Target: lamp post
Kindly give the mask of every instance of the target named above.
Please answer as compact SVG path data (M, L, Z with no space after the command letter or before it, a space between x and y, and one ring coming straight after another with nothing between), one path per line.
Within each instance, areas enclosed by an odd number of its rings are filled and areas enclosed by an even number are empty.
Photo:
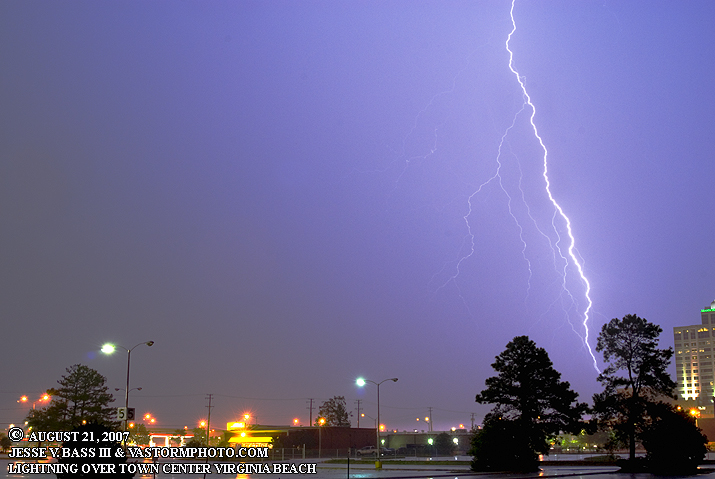
M376 447L377 451L376 468L381 468L380 453L380 440L379 436L380 420L380 393L379 395L380 386L383 382L390 381L397 382L399 378L391 378L385 379L379 382L374 381L362 378L357 378L356 384L361 387L365 385L368 382L377 385L377 414L376 437Z
M32 403L32 408L34 411L37 402L48 402L51 398L50 394L45 393L38 399ZM22 403L27 403L29 400L27 395L23 395L20 399L15 402Z
M125 417L123 423L123 432L126 432L127 428L128 402L128 398L130 389L129 387L130 365L131 351L137 347L142 345L146 345L150 347L154 344L154 341L148 341L139 343L131 348L128 349L121 346L117 346L109 343L105 344L102 348L101 351L106 354L112 354L116 349L118 347L127 351L127 374L126 378L125 401Z

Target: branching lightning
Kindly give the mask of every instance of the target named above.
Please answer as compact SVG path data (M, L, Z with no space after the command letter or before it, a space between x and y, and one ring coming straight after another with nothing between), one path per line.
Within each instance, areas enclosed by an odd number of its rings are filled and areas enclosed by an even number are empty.
M505 45L509 55L509 68L516 78L521 88L525 103L532 110L529 120L535 136L544 152L543 159L543 176L545 183L545 189L550 201L560 216L565 222L568 235L570 242L568 248L568 255L576 268L582 282L585 286L585 295L587 302L587 306L583 314L584 318L582 323L585 331L584 342L593 361L594 368L600 373L595 357L588 341L589 337L589 314L592 307L592 301L590 297L590 283L584 273L582 265L575 253L575 241L570 220L553 196L551 191L548 173L548 151L539 133L534 120L536 110L527 91L522 78L513 65L513 53L510 47L510 41L517 28L514 16L514 8L516 0L512 0L510 14L512 29L507 38ZM564 269L564 281L563 286L566 290L566 269ZM556 245L562 257L559 237ZM552 225L558 237L558 231L552 220Z
M476 189L467 199L468 211L463 217L468 232L465 238L469 250L457 261L455 272L438 289L442 288L448 284L454 284L465 306L469 309L457 281L463 263L475 254L475 236L468 220L473 212L473 200L488 185L496 181L508 200L508 210L519 231L519 237L522 244L522 256L527 264L529 272L527 298L531 287L532 267L526 253L527 246L523 234L523 228L512 210L512 197L504 186L501 175L503 150L510 132L515 126L518 117L525 111L530 109L529 124L543 152L543 169L542 174L545 184L545 191L554 210L551 220L551 227L556 237L556 241L552 241L550 237L541 230L532 216L521 185L521 175L518 187L521 193L521 200L526 208L526 214L533 223L536 229L548 242L553 253L555 266L559 256L564 265L562 271L558 272L562 281L561 290L570 300L571 304L578 307L577 302L567 285L567 280L569 263L575 267L579 278L585 289L586 307L583 313L583 320L581 324L586 334L582 336L571 323L574 332L580 336L592 360L595 370L600 373L597 362L589 342L589 317L593 304L590 296L591 286L584 272L582 262L575 247L575 240L570 219L553 196L548 172L548 151L538 131L535 121L536 109L527 90L523 79L513 64L513 53L510 47L512 37L516 31L516 22L514 18L514 9L516 0L512 0L510 12L512 29L506 39L505 46L509 56L509 69L514 75L521 89L523 101L521 108L514 116L512 122L504 132L499 143L496 159L496 171L492 176L480 185ZM560 218L564 223L568 238L568 248L562 247L562 238L558 231L557 222ZM566 308L562 306L566 313Z
M551 284L560 290L558 297L548 306L547 311L559 303L566 319L572 330L581 340L592 360L594 369L601 374L596 358L589 342L589 325L593 304L591 297L591 285L584 272L583 260L577 250L571 221L552 193L549 172L549 153L536 125L536 109L526 88L525 81L514 65L514 54L511 48L511 41L517 29L514 13L516 0L512 0L510 9L511 29L504 44L509 57L508 66L518 83L521 93L522 102L508 126L502 131L497 150L494 168L487 179L480 184L470 184L467 199L467 213L461 216L467 230L456 258L434 274L430 283L437 286L434 293L450 285L455 287L458 295L470 316L472 312L460 286L459 277L468 262L478 251L475 229L470 223L476 210L476 198L490 186L495 187L506 196L508 212L518 232L522 257L528 270L527 288L525 301L530 297L533 279L538 273L532 264L527 249L527 240L531 230L543 238L548 245L550 258L553 262L555 279ZM468 68L469 59L453 78L450 87L432 96L424 107L419 111L397 150L398 157L384 168L360 173L385 173L389 168L395 171L394 187L391 194L395 192L399 183L405 181L408 170L416 164L437 156L440 129L448 123L447 114L428 129L430 140L420 151L408 153L407 144L412 137L420 136L417 132L422 120L443 101L456 91L458 77ZM549 220L538 216L540 224L532 213L523 185L524 175L521 162L513 148L509 138L516 132L517 126L525 128L531 143L534 136L542 152L542 169L535 163L536 170L531 173L538 177L539 170L545 184L538 183L538 196L550 219L550 229L547 225ZM585 306L577 300L581 294L575 295L569 288L579 281L584 290ZM508 157L513 159L518 170L509 170ZM526 117L529 124L517 121ZM577 315L579 320L572 322L571 318ZM464 196L456 195L455 200Z

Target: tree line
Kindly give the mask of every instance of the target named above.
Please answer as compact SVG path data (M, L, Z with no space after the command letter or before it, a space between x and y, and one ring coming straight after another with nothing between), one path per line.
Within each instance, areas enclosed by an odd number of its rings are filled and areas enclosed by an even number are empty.
M690 416L667 401L675 396L676 384L666 371L673 354L672 348L658 349L658 340L662 328L635 315L628 315L621 319L615 318L603 326L598 337L596 351L602 353L607 366L597 378L604 390L594 395L592 407L578 400L578 395L554 368L545 349L539 347L526 336L516 336L491 365L497 374L485 380L486 388L476 395L476 402L495 405L483 420L483 427L475 432L469 454L473 456L472 467L475 471L530 471L538 469L539 455L547 455L558 433L592 433L599 429L611 435L606 448L628 447L629 459L624 465L623 470L647 470L677 473L694 471L705 455L707 440ZM106 378L91 368L79 364L71 366L58 382L60 387L47 390L53 399L47 407L30 410L26 419L28 428L41 431L73 430L87 423L98 424L117 430L120 426L114 410L108 406L114 400L105 384ZM351 426L344 396L336 396L322 403L315 426ZM148 430L138 423L131 431L135 444L149 443ZM192 430L194 445L206 444L205 431L201 428ZM648 452L643 460L636 460L636 446L639 442ZM176 430L173 440L178 444L188 431ZM216 440L221 444L228 442L228 436Z
M482 428L474 433L470 454L474 457L471 468L476 471L538 471L539 456L548 454L552 442L560 432L577 434L583 432L592 433L599 429L611 433L607 448L628 447L629 459L621 464L623 471L651 471L661 473L690 473L696 470L706 454L706 439L692 417L668 401L675 398L676 384L666 371L673 353L672 348L658 349L658 340L662 328L635 315L628 315L621 319L615 318L603 326L598 337L596 351L602 353L607 366L597 378L604 391L593 396L593 407L578 401L578 395L554 368L546 352L526 336L515 337L491 365L498 375L485 379L486 388L476 395L476 402L495 405L485 417ZM636 443L642 444L646 451L645 458L636 458Z

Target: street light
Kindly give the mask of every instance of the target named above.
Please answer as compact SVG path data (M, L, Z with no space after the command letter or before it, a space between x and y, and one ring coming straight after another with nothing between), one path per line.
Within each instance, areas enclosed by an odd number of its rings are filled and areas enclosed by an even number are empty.
M362 378L357 378L356 383L359 387L363 387L368 382L377 385L377 408L376 441L377 457L376 464L376 468L381 468L380 457L380 441L379 437L380 413L380 393L379 395L380 386L383 382L390 381L397 382L399 378L391 378L385 379L379 382L374 381Z
M46 402L50 401L51 397L49 394L45 393L38 399L32 402L32 409L34 410L37 402ZM27 395L23 395L20 399L15 402L22 403L26 403L30 400L29 399Z
M148 341L146 342L141 342L129 349L109 343L102 346L101 351L106 354L112 354L116 349L118 347L127 351L127 375L126 379L125 400L125 415L123 423L123 432L126 432L127 428L128 402L129 391L130 391L129 385L130 367L130 363L131 351L137 347L145 344L150 347L154 344L154 341Z

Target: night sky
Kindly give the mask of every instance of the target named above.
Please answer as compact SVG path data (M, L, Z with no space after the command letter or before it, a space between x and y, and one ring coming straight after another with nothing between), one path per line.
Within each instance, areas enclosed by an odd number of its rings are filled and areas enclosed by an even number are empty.
M248 411L262 424L308 423L308 405L342 394L353 411L359 398L367 416L376 416L376 387L356 388L355 378L400 378L381 387L381 420L391 429L422 429L430 406L436 430L481 420L490 407L473 401L493 371L489 365L514 336L527 334L549 352L555 366L587 402L600 387L585 342L586 287L567 251L570 239L545 190L543 151L528 121L532 113L509 66L510 1L314 1L0 2L0 314L3 336L0 424L22 421L28 408L15 402L22 394L37 398L74 364L86 364L107 377L109 389L125 386L126 352L105 357L98 349L109 340L127 348L152 339L132 352L130 405L154 415L163 427L192 427L207 414L205 395L213 392L212 423L219 427ZM673 346L672 326L700 323L699 311L715 299L715 4L711 1L517 1L514 8L513 61L537 110L533 120L548 152L550 191L572 223L576 255L590 284L590 346L605 321L633 313L663 326L662 346Z

